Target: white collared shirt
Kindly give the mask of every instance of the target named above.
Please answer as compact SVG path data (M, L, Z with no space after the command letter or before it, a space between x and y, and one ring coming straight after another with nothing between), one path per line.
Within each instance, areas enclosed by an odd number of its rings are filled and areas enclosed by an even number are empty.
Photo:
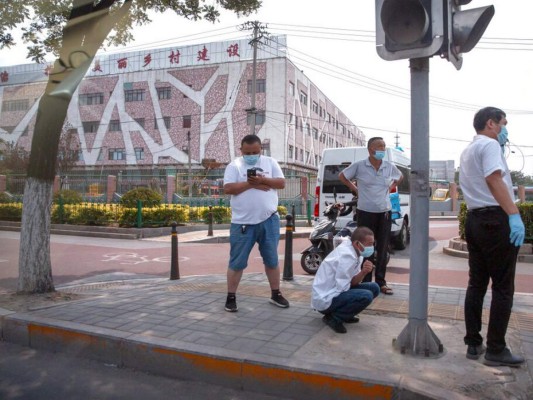
M361 267L364 257L358 256L350 240L347 240L342 242L324 259L314 278L312 289L311 307L316 310L321 311L326 310L331 304L332 300L340 294L350 289L352 278L361 271Z
M511 199L515 198L509 169L498 141L484 135L478 134L462 153L460 160L459 176L460 186L466 203L469 210L490 206L498 206L498 203L491 193L485 178L499 170L506 185Z

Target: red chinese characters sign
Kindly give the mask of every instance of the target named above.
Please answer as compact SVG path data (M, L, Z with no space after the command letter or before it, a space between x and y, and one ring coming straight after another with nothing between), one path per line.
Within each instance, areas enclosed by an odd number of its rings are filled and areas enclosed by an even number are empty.
M171 64L179 64L181 54L179 50L175 50L177 51L175 52L172 50L170 55L168 57L170 61Z
M118 69L124 69L128 66L127 65L128 58L122 58L118 60L117 59Z
M227 50L228 56L231 57L236 57L234 56L240 57L239 50L239 46L236 42L235 44L230 45Z
M202 50L198 51L198 54L197 61L206 61L210 60L208 57L208 51L206 47L204 46Z

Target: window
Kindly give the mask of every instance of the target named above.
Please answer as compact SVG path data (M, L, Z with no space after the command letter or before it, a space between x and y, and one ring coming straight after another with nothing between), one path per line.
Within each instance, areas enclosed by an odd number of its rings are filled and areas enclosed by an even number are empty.
M145 90L143 89L133 89L131 90L125 90L125 102L144 101L145 99Z
M305 105L307 105L307 94L305 92L301 91L300 94L300 102Z
M293 159L294 149L295 148L291 145L289 145L288 148L288 157L289 159Z
M330 113L327 113L327 119L328 123L331 123L332 118Z
M303 161L304 161L304 150L302 149L300 149L300 160Z
M270 156L271 155L270 148L270 139L263 139L261 147L262 149L262 154L266 156Z
M184 115L183 118L183 128L191 128L191 115Z
M144 129L145 127L145 119L143 118L136 118L134 119L137 124Z
M312 128L313 134L314 139L317 140L318 140L318 129L316 128Z
M266 89L266 80L264 79L256 79L256 93L265 93ZM247 93L251 93L252 91L252 80L248 80L247 83Z
M98 130L99 125L99 121L84 121L86 122L82 122L83 128L85 133L96 133Z
M305 157L306 157L304 161L307 163L309 163L310 154L309 151L306 151L305 153Z
M79 105L90 105L103 104L104 102L104 94L102 93L88 93L86 94L80 94L79 97Z
M306 123L306 129L307 135L311 136L311 129L309 123Z
M157 88L157 93L159 101L160 100L171 99L171 88L169 87L159 87L161 88Z
M289 93L291 96L295 96L295 86L293 82L289 82Z
M163 122L166 129L170 129L171 118L169 117L163 117ZM158 121L158 119L155 119L154 122L154 129L159 129L159 125L158 124L162 121Z
M289 122L288 120L289 124L292 123L293 118L293 114L291 113L289 113Z
M28 110L29 106L29 99L22 99L18 100L7 100L2 102L2 111L23 111Z
M319 108L318 104L314 101L312 103L312 111L316 113L318 113Z
M316 155L314 155L314 165L317 166L318 166L318 156Z
M321 105L319 108L319 116L322 117L323 115L323 109Z
M299 117L295 116L295 129L298 129L298 118Z
M125 158L125 150L123 149L109 149L108 158L110 160L124 160Z
M121 132L121 125L119 120L111 120L109 124L109 129L110 133L112 131Z
M144 158L144 148L135 148L134 150L135 152L136 160L143 160Z
M97 159L97 161L102 161L103 159L103 151L104 150L100 149Z
M263 111L257 111L255 115L255 125L260 125L264 124L265 120L265 112ZM251 113L247 115L247 125L251 125L252 117L253 113L252 115Z

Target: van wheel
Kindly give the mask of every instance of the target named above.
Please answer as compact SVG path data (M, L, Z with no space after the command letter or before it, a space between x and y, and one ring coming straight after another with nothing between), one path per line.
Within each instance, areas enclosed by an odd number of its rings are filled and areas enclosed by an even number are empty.
M404 250L407 246L408 242L408 227L406 221L404 220L402 224L402 226L398 235L395 239L394 244L394 249L400 250Z
M320 265L324 259L324 254L321 252L303 252L301 259L301 266L304 271L309 274L315 275Z

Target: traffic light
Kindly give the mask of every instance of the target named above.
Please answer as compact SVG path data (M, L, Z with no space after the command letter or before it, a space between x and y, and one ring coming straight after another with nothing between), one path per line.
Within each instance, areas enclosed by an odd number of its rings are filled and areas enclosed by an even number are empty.
M494 5L465 10L461 10L461 6L470 3L472 0L445 0L444 24L445 26L445 43L442 50L442 57L453 63L458 71L462 65L462 53L466 53L473 49L480 39L494 15L495 12Z
M415 58L430 57L438 53L444 44L444 29L443 8L445 0L376 0L376 45L379 56L386 60L393 60Z

